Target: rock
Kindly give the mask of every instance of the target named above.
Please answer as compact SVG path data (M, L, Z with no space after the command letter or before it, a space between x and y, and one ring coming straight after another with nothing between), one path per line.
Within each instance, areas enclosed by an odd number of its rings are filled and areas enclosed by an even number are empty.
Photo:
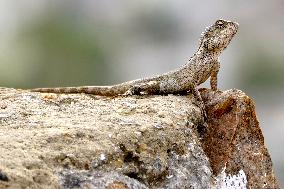
M0 170L0 180L3 181L9 181L9 179L5 173Z
M10 179L0 179L0 188L104 188L113 189L138 188L225 188L226 184L236 188L279 188L274 176L270 157L264 145L263 138L256 117L253 103L245 94L236 90L214 93L210 90L202 89L201 93L206 105L207 117L206 123L199 107L191 94L184 96L169 95L165 96L142 96L114 97L110 98L83 94L58 94L38 93L2 88L0 92L0 173Z
M251 99L242 92L235 89L217 93L204 89L202 92L202 97L206 104L206 110L208 114L208 132L202 141L204 150L209 159L214 175L217 175L218 185L221 186L229 186L235 184L234 186L238 187L238 184L243 185L239 181L232 180L233 175L238 176L237 180L240 178L247 181L247 188L279 188L273 172L271 158L264 144L264 139L256 115L254 103Z
M148 187L134 178L131 178L120 173L116 172L90 171L78 171L66 170L62 170L59 175L62 184L60 185L64 188L97 188L118 189L129 189L127 188L136 189L148 189Z

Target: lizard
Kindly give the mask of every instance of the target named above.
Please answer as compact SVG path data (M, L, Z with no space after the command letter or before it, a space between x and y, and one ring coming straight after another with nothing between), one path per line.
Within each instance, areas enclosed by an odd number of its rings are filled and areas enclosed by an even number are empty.
M196 87L206 81L210 76L210 86L213 91L217 91L217 77L220 66L219 56L228 45L238 30L238 23L221 19L219 19L212 25L206 28L204 32L202 32L199 43L199 46L197 50L185 65L175 70L159 75L152 77L134 80L110 86L89 86L69 87L47 88L34 88L29 91L36 92L59 93L82 93L106 96L129 95L156 94L171 94L182 93L190 91L201 100L201 97Z

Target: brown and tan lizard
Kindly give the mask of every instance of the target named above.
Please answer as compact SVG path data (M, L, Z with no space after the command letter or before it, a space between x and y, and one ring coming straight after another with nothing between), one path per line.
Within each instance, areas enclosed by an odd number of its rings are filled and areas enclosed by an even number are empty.
M238 29L238 23L219 19L213 25L207 28L201 35L199 47L194 55L189 60L186 64L179 69L149 78L145 78L126 82L120 84L109 86L90 86L70 87L48 88L38 88L32 89L29 91L37 92L60 93L83 93L106 96L126 95L147 94L158 94L181 93L191 91L200 98L199 92L197 91L196 87L207 80L210 76L210 85L213 90L217 90L217 76L220 66L219 57L222 52L228 45Z

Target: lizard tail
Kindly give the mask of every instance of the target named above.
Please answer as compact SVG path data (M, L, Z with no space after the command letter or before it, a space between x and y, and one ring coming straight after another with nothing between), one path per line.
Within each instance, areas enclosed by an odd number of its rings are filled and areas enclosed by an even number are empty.
M112 86L91 86L73 87L67 87L49 88L38 88L32 89L29 91L33 92L37 92L56 93L82 93L98 95L105 96L115 96L120 94L124 94L129 88L129 86L121 85L116 85Z

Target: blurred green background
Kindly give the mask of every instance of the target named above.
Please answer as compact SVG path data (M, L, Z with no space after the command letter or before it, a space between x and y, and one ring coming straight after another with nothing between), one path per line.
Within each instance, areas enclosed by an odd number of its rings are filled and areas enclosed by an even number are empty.
M276 175L282 187L284 187L284 152L282 147L284 143L284 123L284 40L283 36L284 26L284 1L280 0L267 1L263 0L237 1L218 0L214 1L208 0L199 1L187 0L167 1L163 0L143 1L127 0L123 1L97 0L83 0L79 1L71 0L32 0L26 1L18 0L0 1L0 81L2 87L26 88L55 86L106 85L162 73L181 66L196 50L200 33L217 19L221 18L239 22L240 30L226 51L222 54L219 78L219 88L223 90L237 88L242 90L255 100L257 111L261 126L265 136L265 141L273 160ZM202 86L208 87L208 83Z

